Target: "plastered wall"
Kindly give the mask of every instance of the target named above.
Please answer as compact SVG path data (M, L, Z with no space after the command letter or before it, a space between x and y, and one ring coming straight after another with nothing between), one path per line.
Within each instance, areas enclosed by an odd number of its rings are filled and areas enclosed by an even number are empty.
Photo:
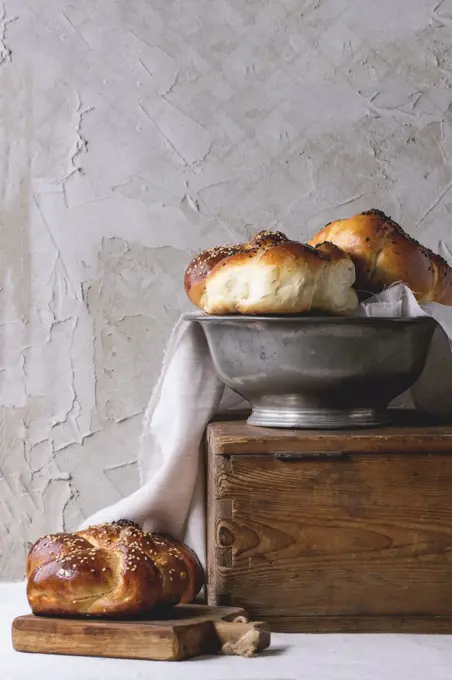
M164 343L173 322L187 306L181 284L184 266L199 248L242 239L260 228L277 228L302 239L331 219L374 207L385 210L427 245L436 248L440 239L450 244L452 193L452 0L6 0L0 11L0 579L22 578L28 543L45 531L74 528L86 515L132 491L137 483L135 457L142 414L159 369Z

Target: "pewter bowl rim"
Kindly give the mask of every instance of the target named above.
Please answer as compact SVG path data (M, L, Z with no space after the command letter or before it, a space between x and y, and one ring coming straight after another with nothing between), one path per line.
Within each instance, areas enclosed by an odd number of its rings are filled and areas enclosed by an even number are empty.
M211 315L201 312L196 314L190 313L185 315L186 319L198 322L228 322L232 321L239 322L268 322L285 323L289 322L294 323L305 324L312 323L321 325L326 324L369 325L384 325L388 324L417 325L436 325L437 323L433 318L428 316L408 317L378 317L330 316L285 315Z

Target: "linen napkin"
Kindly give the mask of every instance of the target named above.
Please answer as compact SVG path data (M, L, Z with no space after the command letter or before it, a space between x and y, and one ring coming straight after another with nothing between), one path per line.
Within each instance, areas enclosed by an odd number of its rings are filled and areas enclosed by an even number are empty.
M206 557L205 532L205 489L201 443L205 428L216 412L236 407L245 401L222 384L216 374L203 330L190 314L179 320L171 333L158 382L152 394L145 414L138 458L140 475L140 488L131 495L91 516L82 526L125 518L141 523L146 530L165 532L187 543L197 554L204 565ZM432 415L452 416L452 355L449 342L452 337L452 308L432 303L420 307L409 287L398 283L361 304L357 311L358 316L399 317L432 316L441 326L435 333L426 369L408 396L416 407Z
M125 518L137 522L149 531L160 531L185 541L205 565L205 551L204 466L201 451L201 443L206 426L218 410L220 403L225 410L244 401L223 385L216 374L204 333L200 325L193 320L194 312L180 318L173 329L168 342L159 379L152 393L145 413L138 457L140 488L132 494L117 503L94 514L83 523L82 527Z

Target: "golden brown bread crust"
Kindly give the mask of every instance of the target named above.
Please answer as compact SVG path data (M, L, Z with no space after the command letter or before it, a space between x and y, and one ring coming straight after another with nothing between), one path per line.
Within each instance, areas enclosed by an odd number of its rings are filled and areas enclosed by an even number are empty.
M205 291L205 283L207 278L214 269L222 267L234 256L239 256L234 262L241 262L247 258L249 258L261 248L264 252L270 248L279 244L289 242L288 238L280 232L260 231L253 239L246 243L238 244L229 246L225 245L211 248L202 252L196 257L192 261L188 266L185 272L184 285L186 294L195 305L202 308L201 300Z
M315 249L323 255L328 257L329 261L336 263L344 260L344 251L336 245L334 243L326 241L315 246Z
M33 613L39 615L77 616L82 615L106 617L129 617L149 612L157 606L193 601L203 584L203 571L195 554L181 542L164 536L145 532L132 522L122 521L116 523L93 526L79 532L54 534L42 537L30 549L27 564L27 597Z
M377 293L397 282L404 282L411 288L420 303L435 302L452 306L452 269L442 258L420 244L406 233L399 225L379 210L369 210L349 218L331 222L308 242L315 247L326 241L331 242L350 255L356 267L356 289L363 293Z
M317 250L306 244L290 240L280 232L261 231L250 242L231 246L221 246L204 251L191 262L185 273L185 290L191 302L209 314L297 314L309 312L314 309L337 314L347 314L357 306L356 294L351 288L355 278L354 266L347 254L332 246ZM338 274L337 287L331 288L333 267Z
M188 578L184 580L184 588L183 593L180 599L180 603L188 603L194 600L196 596L200 591L204 584L203 572L196 554L186 545L169 536L160 534L153 534L154 544L163 556L167 552L171 555L178 555L178 559L183 559L188 574Z

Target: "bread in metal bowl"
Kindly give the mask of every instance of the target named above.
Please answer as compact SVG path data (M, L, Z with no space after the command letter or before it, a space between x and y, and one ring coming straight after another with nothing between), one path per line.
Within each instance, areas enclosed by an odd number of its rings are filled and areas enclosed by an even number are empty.
M358 306L358 298L353 286L355 279L355 270L351 257L332 244L325 244L317 249L296 241L292 241L280 232L262 231L249 242L233 246L221 246L204 251L191 262L185 273L185 290L191 302L208 314L222 315L227 314L302 314L314 311L337 315L348 315Z
M321 248L321 244L326 241L333 243L350 256L356 268L356 281L355 288L364 296L373 293L378 293L394 283L402 282L409 286L420 303L436 302L446 305L452 305L452 269L444 259L419 243L405 232L402 227L379 210L374 209L356 215L347 219L336 220L328 224L309 241L310 246Z

